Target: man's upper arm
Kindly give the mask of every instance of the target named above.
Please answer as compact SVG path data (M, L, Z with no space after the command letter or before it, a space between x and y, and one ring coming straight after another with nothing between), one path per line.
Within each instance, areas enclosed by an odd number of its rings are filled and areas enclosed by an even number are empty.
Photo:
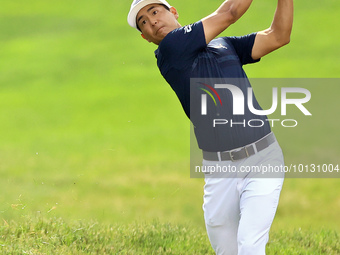
M258 32L254 45L252 53L253 58L258 58L263 56L289 43L292 29L293 21L293 0L279 0L277 6L272 24L269 29L259 32Z
M269 27L269 29L261 31L257 33L252 51L252 57L253 59L257 59L262 57L284 45L278 41L275 36L272 30Z

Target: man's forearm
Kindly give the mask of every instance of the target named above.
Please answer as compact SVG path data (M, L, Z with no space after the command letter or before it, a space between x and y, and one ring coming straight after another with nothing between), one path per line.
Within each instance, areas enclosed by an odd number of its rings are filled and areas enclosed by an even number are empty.
M236 22L247 10L252 2L252 0L228 0L223 2L221 6L212 14L202 19L206 40L207 44L208 43L232 24Z
M272 24L271 25L271 31L272 29L275 34L276 38L279 42L287 43L289 42L292 29L293 21L293 0L278 0L278 4L277 7Z
M232 23L236 22L247 10L251 4L252 2L252 0L228 0L224 2L223 2L219 8L217 9L215 13L220 14L224 14L229 15L231 20L232 20Z

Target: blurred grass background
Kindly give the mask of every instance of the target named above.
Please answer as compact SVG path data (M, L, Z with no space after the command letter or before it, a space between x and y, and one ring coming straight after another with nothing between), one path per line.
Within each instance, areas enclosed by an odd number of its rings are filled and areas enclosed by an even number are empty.
M28 1L15 1L3 0L0 12L0 134L0 217L6 221L21 219L28 216L61 217L67 221L77 219L96 220L102 223L119 223L126 224L136 221L158 219L162 222L185 223L204 228L202 207L203 179L189 179L189 124L175 95L160 75L153 52L157 47L142 40L138 33L127 25L126 16L130 7L130 1L104 0L64 1L50 2L38 0ZM340 36L336 29L339 23L340 2L335 0L319 1L295 1L295 17L293 34L289 45L263 58L260 64L245 66L249 78L339 78ZM339 179L286 179L273 230L308 228L316 229L323 228L339 230L340 192ZM310 125L302 125L298 130L282 129L275 130L288 162L313 162L318 154L318 163L339 163L339 102L337 98L340 87L322 84L312 90L312 101L313 115L322 116L326 110L334 117L322 125L313 126L316 116ZM254 1L246 15L222 35L240 35L264 29L270 25L277 1ZM222 1L184 1L174 0L170 3L178 9L182 25L194 22L214 11ZM260 95L264 88L255 87L255 93ZM317 143L322 140L322 147Z

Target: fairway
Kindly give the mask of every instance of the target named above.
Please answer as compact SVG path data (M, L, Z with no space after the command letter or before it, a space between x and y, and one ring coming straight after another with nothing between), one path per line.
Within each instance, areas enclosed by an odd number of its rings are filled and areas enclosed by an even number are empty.
M66 254L114 251L123 254L152 254L152 239L143 244L143 235L152 233L168 254L195 254L194 250L186 252L202 241L202 246L196 246L198 252L211 251L205 231L202 206L204 180L190 178L190 125L174 93L158 71L154 54L155 46L144 41L136 31L127 25L126 18L131 2L114 0L45 2L41 0L25 1L12 1L4 0L0 12L0 176L0 217L2 221L0 231L0 250L5 246L7 252L18 251L10 244L25 234L28 241L31 230L25 232L21 226L32 226L43 232L42 221L64 226L55 236L70 233L71 239L53 243L50 247L75 242L80 238L71 234L74 229L91 227L94 221L99 227L95 231L100 235L107 231L122 243L126 239L126 248L111 240L104 240L103 247L78 246L71 250L59 250ZM245 66L249 78L316 78L323 82L309 87L313 97L308 106L313 115L309 120L296 115L300 122L297 128L290 129L279 127L273 129L284 152L286 164L340 164L339 108L340 78L340 34L335 31L339 24L340 1L310 1L295 1L294 26L290 44L262 59L261 63ZM340 178L287 178L284 184L277 213L271 232L273 243L269 243L269 254L303 254L304 249L312 254L340 254L340 249L336 241L340 228ZM241 35L264 29L270 25L277 1L255 1L243 18L222 35ZM184 1L174 0L169 2L178 9L182 26L194 22L213 12L223 1ZM271 92L256 84L254 90L260 102L267 106L266 96ZM28 242L20 243L18 250L50 252ZM175 248L175 236L183 234L181 248ZM145 233L134 232L137 223L145 229ZM102 239L94 234L88 239L100 243ZM131 248L137 238L142 245ZM162 238L163 233L170 233L171 239ZM294 245L284 238L286 233ZM45 243L49 237L39 236ZM13 238L3 237L10 232ZM300 248L300 240L306 241ZM334 78L329 83L326 78ZM158 231L157 226L165 232Z

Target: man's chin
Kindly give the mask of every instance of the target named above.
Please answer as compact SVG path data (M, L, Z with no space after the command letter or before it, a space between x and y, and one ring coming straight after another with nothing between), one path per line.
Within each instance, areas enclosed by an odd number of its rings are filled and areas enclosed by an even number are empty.
M155 37L153 42L158 45L167 35L170 31L166 31L165 29L161 29L163 30L158 32L156 37Z
M157 37L164 38L167 33L164 31L167 29L163 28L161 28L157 31L156 35Z
M170 31L167 29L161 29L163 30L159 32L161 33L158 34L158 37L164 39L164 37L165 37L172 31Z

